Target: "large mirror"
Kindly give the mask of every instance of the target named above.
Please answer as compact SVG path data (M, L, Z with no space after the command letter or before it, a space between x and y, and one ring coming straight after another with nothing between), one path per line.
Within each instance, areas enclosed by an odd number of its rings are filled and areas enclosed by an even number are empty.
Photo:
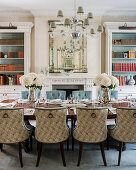
M59 22L57 22L56 27L56 31L55 33L49 34L49 56L50 54L49 63L49 72L52 73L58 73L62 71L68 71L72 70L73 72L80 73L86 73L87 71L87 41L86 36L82 35L77 39L75 41L70 35L70 33L67 27L65 29L64 26ZM77 27L77 28L82 31L84 31L80 29L84 29L80 26ZM63 30L62 32L60 31Z

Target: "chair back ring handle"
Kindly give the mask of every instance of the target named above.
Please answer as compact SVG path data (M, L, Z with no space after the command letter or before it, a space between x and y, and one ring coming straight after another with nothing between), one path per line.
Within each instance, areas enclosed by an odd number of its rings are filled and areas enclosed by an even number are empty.
M53 118L54 116L50 113L48 116L48 118Z
M91 113L91 118L95 118L96 116L96 114L95 113Z
M6 112L3 116L3 118L8 118L8 114Z
M136 113L135 114L134 112L133 117L136 118Z

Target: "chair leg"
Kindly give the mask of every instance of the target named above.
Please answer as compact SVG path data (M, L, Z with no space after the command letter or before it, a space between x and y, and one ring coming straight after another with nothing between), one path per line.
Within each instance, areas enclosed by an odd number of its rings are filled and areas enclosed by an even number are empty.
M109 134L107 134L107 150L109 150Z
M64 145L62 141L60 144L60 148L62 160L63 162L63 166L66 167L65 157L64 152Z
M69 149L69 137L67 140L67 152Z
M37 153L38 151L37 158L36 167L40 166L39 165L41 155L42 149L42 143L37 141Z
M22 144L24 149L26 153L29 153L30 152L29 143L29 139L28 139L22 142Z
M125 151L126 149L126 144L127 143L123 142L122 151Z
M0 147L1 153L3 150L3 145L4 144L0 143Z
M72 134L72 151L74 151L74 138Z
M79 142L79 150L78 161L77 166L80 166L80 164L82 153L83 143L81 142Z
M118 166L120 166L121 155L122 151L123 142L119 142L119 153L118 162Z
M21 168L23 167L22 152L22 149L21 142L19 142L19 156Z
M74 140L73 133L74 125L74 121L72 117L71 122L71 129L72 141L72 151L74 151Z
M32 135L30 135L30 151L32 151Z
M104 146L104 142L101 142L100 144L101 152L104 164L104 166L107 166L106 158L105 157Z

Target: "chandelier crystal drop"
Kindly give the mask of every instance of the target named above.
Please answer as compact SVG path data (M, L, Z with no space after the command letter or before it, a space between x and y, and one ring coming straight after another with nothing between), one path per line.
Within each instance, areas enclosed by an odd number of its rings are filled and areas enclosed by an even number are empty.
M50 22L49 30L49 34L53 35L57 34L56 35L68 34L75 40L76 40L82 35L88 35L92 36L100 34L103 32L103 26L101 25L98 26L97 31L94 30L94 28L92 28L91 19L93 19L93 15L92 12L89 12L86 17L83 16L84 12L82 5L77 8L76 7L76 0L74 0L74 16L70 18L67 18L63 19L64 15L62 10L58 10L57 16L63 26L67 28L66 30L57 30L56 23L55 21ZM88 31L89 30L91 31Z

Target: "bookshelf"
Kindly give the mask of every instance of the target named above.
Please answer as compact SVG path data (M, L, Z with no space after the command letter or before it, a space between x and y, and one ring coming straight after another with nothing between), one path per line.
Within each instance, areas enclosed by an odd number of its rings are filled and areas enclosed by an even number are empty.
M0 32L0 85L10 85L9 80L11 80L13 85L20 85L19 81L19 77L23 75L24 73L24 33L12 32Z
M18 80L20 75L26 74L30 72L30 66L31 46L31 30L33 26L33 22L12 22L12 26L13 25L17 26L17 29L0 29L0 100L11 99L18 98L20 95L20 91L22 90L22 86L20 86L17 80L17 78ZM10 22L0 22L1 27L2 26L8 26ZM14 78L9 83L9 77Z
M120 26L124 26L124 22L105 22L104 25L105 28L106 42L105 50L106 54L106 66L105 70L107 74L117 76L120 82L120 86L117 88L118 92L119 99L124 98L128 95L131 94L132 94L132 96L136 98L136 83L134 85L128 83L131 77L136 81L136 31L135 29L131 30L129 29L123 30L119 29ZM127 22L127 26L130 27L136 27L136 22Z
M129 83L130 76L132 76L136 83L136 33L126 32L112 32L112 75L116 76L119 80L120 86L124 86L129 84L128 81Z

